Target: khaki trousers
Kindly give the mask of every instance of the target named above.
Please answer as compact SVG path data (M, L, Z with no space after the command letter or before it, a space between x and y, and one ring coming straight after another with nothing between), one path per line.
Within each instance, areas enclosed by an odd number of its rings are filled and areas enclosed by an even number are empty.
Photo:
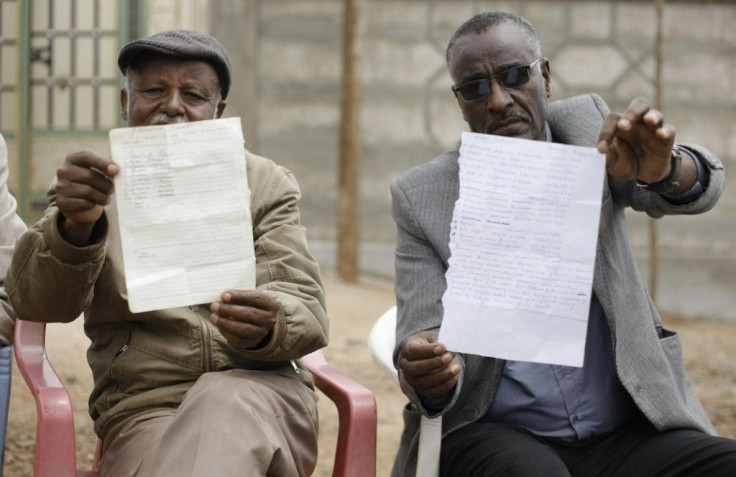
M156 411L133 417L107 445L101 464L101 476L106 477L273 476L282 477L311 475L316 464L318 423L315 393L298 380L267 372L236 369L227 371L206 373L200 377L177 409Z

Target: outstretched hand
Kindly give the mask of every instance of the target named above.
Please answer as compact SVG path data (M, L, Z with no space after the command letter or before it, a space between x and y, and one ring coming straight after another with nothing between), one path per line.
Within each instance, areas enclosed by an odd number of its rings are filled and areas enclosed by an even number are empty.
M430 330L415 334L406 339L400 348L398 364L407 382L419 393L428 397L440 397L450 391L457 383L460 371L460 366L453 362L455 353L448 352L444 345L437 342L438 330Z
M651 108L647 98L640 97L633 100L623 114L611 112L605 120L599 136L598 151L606 154L606 168L608 173L615 178L624 181L636 180L651 183L665 179L670 174L671 168L670 155L675 142L675 130L673 126L665 123L662 112Z
M217 327L233 348L240 350L254 349L269 336L276 323L280 304L275 298L264 292L256 290L228 290L221 295L221 301L212 303L210 307L211 311L210 322Z

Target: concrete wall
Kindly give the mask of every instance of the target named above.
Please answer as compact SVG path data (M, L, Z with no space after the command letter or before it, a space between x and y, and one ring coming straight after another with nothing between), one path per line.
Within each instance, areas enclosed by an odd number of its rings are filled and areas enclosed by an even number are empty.
M455 143L465 126L449 87L451 83L444 64L444 47L455 28L477 11L506 10L526 16L537 28L543 43L543 54L551 60L553 100L594 91L602 95L613 109L623 109L637 94L654 98L654 49L656 13L653 1L542 1L372 0L363 2L364 27L362 61L364 96L361 115L363 150L361 186L362 272L391 277L395 231L390 215L389 183L405 170L429 160ZM314 247L325 267L334 266L342 23L342 0L228 0L212 3L210 30L224 42L235 59L235 86L228 113L244 117L247 147L293 169L300 181L304 195L301 211ZM706 144L729 165L729 182L733 182L736 145L736 54L736 6L730 2L668 2L664 17L663 107L667 120L676 126L678 141ZM736 224L730 219L736 206L736 193L729 189L716 209L705 216L658 220L663 268L658 289L660 308L667 312L736 319L736 301L730 292L736 272ZM632 242L646 278L648 271L648 220L633 213L630 220Z

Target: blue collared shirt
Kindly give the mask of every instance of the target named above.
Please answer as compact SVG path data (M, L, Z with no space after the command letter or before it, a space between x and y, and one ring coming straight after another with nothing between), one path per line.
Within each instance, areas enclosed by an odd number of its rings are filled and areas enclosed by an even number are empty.
M614 430L632 417L635 411L633 402L618 380L614 366L613 348L605 314L595 294L591 301L583 368L515 361L508 361L491 409L481 420L511 424L523 427L540 436L573 440L582 439Z

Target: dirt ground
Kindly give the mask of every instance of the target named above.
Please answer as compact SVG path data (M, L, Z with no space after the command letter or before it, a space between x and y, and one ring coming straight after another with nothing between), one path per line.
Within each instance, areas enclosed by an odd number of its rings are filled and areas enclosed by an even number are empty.
M364 385L375 393L378 407L377 476L388 476L402 427L401 412L405 400L399 391L374 363L366 346L366 338L374 321L395 302L392 287L388 281L364 280L357 286L343 283L327 274L328 310L331 317L331 338L325 355L334 368ZM690 321L668 318L665 323L682 334L686 365L700 397L720 435L736 438L736 324L722 323L704 320ZM84 358L88 342L79 323L64 325L51 325L47 334L48 355L70 391L74 404L78 462L79 467L89 466L93 457L95 440L87 408L87 397L92 385L91 375ZM14 373L6 447L5 477L24 477L32 475L35 428L35 405L16 368ZM330 476L331 472L337 428L337 415L331 402L321 395L320 404L320 456L315 476Z

